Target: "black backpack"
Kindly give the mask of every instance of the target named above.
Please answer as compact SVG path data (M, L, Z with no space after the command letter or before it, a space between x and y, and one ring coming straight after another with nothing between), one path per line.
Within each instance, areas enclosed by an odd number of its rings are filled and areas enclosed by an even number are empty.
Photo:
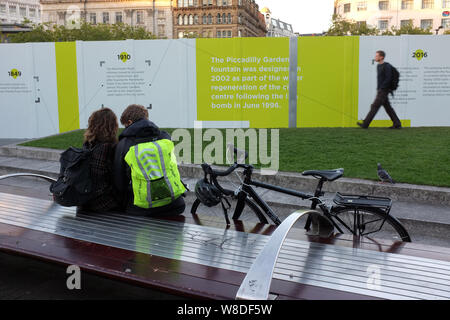
M389 90L390 88L391 93L396 90L397 90L399 85L400 75L399 71L393 66L391 64L392 72L392 77L391 84Z
M85 204L92 199L93 184L90 172L90 161L92 152L95 147L90 149L83 145L83 149L71 147L62 153L60 157L60 165L61 163L60 173L57 181L52 183L49 191L53 193L55 202L63 206L80 206Z

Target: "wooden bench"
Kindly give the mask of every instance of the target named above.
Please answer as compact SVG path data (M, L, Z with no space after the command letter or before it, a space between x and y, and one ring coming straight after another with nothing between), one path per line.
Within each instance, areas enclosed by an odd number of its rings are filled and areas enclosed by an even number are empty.
M185 297L212 299L248 299L266 297L270 299L450 299L450 249L407 243L366 239L358 240L348 236L339 234L326 238L306 235L303 229L291 229L294 222L306 212L296 212L279 226L233 222L228 229L223 221L206 216L180 216L170 219L162 219L128 216L120 213L108 214L96 214L76 213L75 208L62 207L47 199L40 199L16 194L0 193L0 250L66 265L78 265L82 270Z

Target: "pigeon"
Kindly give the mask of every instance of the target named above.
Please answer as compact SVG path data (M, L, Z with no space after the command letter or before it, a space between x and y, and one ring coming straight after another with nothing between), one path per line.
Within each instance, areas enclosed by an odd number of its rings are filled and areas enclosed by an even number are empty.
M388 182L394 184L395 182L392 178L387 171L382 168L380 163L378 163L378 171L377 171L379 179L382 181L380 182Z

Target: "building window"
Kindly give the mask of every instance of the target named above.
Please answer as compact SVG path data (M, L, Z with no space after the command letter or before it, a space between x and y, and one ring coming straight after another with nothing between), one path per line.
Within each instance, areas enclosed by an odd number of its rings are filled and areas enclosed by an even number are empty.
M109 12L103 12L103 23L107 24L108 22L109 24Z
M357 11L366 11L367 9L367 2L365 1L363 2L358 2L357 5Z
M229 39L230 38L232 37L232 31L227 31Z
M164 37L165 35L165 26L163 25L159 25L158 28L158 36L160 37Z
M12 15L16 15L17 13L17 7L14 5L10 5L9 8L9 14Z
M90 13L89 15L89 19L90 23L95 25L97 23L96 16L97 16L96 13Z
M240 30L238 30L238 37L242 37L242 31Z
M410 25L412 26L413 24L413 20L409 19L407 20L401 20L400 23L400 27L406 27Z
M389 1L379 1L379 10L384 11L389 10Z
M189 15L189 25L193 25L194 24L194 20L193 15Z
M388 26L388 20L379 20L378 23L378 28L381 30L387 30Z
M212 24L212 16L210 13L208 16L208 24Z
M227 22L227 15L224 13L223 12L222 19L223 23L226 24Z
M232 24L232 17L231 13L228 13L228 24Z
M429 29L429 28L431 29L433 25L433 20L431 19L425 19L421 20L421 28L424 29Z
M184 25L188 25L188 16L186 15L183 16L183 21Z
M178 25L182 25L183 23L183 19L182 15L179 15L178 18Z
M442 21L441 25L442 25L444 29L450 29L450 18L444 18L446 19L442 19Z
M184 32L182 31L181 30L178 34L178 38L180 38L180 39L184 37Z
M422 0L422 9L433 9L434 7L434 0Z
M216 35L217 33L217 38L221 38L221 33L222 35L221 31L217 31Z
M26 17L26 7L21 7L20 6L19 11L21 17Z
M56 15L53 11L52 13L49 13L48 16L48 21L55 23L56 21Z
M144 20L143 22L143 11L137 11L136 14L136 23L139 24L143 24Z
M122 13L123 12L116 12L115 15L115 22L117 23L121 23L123 22Z
M218 14L217 15L217 19L216 20L217 24L221 24L222 22L222 17L220 13Z
M402 0L401 7L402 10L412 10L414 6L414 0Z
M194 16L194 24L199 24L199 19L197 14L195 15Z
M205 15L203 15L202 19L202 23L205 24L207 24L207 16Z
M34 8L29 8L29 16L33 18L36 17L36 9Z
M240 14L238 17L238 23L241 24L242 22L242 17Z
M443 0L442 7L443 8L450 8L450 0Z
M0 13L6 14L6 4L0 4Z
M347 13L351 11L351 4L349 3L345 4L344 5L344 13Z

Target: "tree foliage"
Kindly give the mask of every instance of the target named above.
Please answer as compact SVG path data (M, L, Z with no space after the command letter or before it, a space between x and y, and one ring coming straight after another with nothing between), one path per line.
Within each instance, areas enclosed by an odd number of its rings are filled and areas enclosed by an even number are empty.
M9 35L9 41L14 43L35 42L52 42L75 41L77 40L88 41L121 40L130 39L155 39L156 37L150 32L141 27L134 27L123 23L113 24L99 24L95 25L82 21L79 25L79 27L75 27L48 23L34 24L32 30L27 32L22 32L15 34Z
M413 23L410 21L408 24L404 25L399 28L392 27L391 30L387 30L382 33L382 35L400 35L404 34L419 35L429 35L433 34L431 31L431 27L427 28L428 29L423 29L419 27L414 27Z
M382 31L374 27L369 26L364 23L361 23L353 21L349 21L340 16L335 14L332 19L332 24L326 33L326 35L331 36L359 35L396 35L407 34L424 35L428 35L433 34L431 31L431 27L427 29L423 29L419 27L414 27L413 23L411 22L399 28L393 27L389 30Z
M338 15L334 14L332 20L332 24L326 33L327 36L335 36L356 35L374 35L378 34L378 30L365 24L347 20Z

